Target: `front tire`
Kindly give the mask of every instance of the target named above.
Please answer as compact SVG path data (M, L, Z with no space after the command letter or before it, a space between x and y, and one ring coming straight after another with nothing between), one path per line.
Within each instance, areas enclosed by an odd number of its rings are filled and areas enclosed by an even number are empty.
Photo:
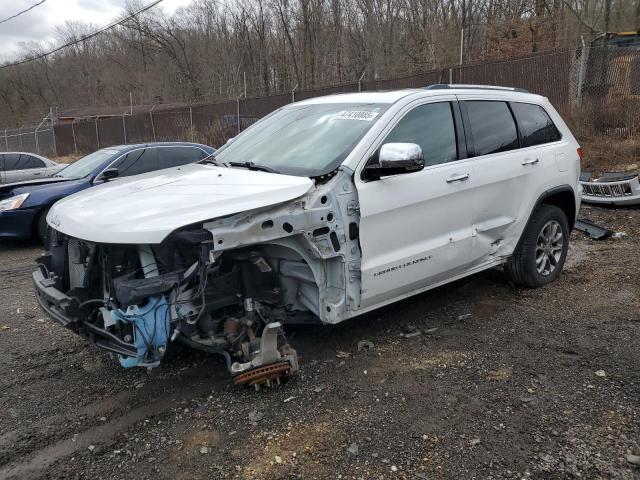
M542 204L536 210L532 216L513 255L507 264L506 271L511 280L516 284L531 288L536 288L552 282L560 275L567 255L569 238L569 227L567 217L563 210L553 205Z
M48 226L46 219L47 213L48 215L49 208L47 208L41 212L38 217L36 223L36 229L35 227L37 237L42 244L46 245Z

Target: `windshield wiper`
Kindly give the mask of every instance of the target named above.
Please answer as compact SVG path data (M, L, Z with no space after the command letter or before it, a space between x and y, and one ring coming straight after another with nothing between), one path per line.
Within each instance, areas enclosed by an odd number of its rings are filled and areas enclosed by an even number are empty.
M203 164L210 164L221 167L226 167L226 165L216 160L214 154L210 154L210 155L206 157L198 162L196 163Z
M270 173L274 173L279 174L280 172L270 167L254 163L255 162L248 161L244 162L229 162L228 165L236 167L243 167L255 171L262 171Z

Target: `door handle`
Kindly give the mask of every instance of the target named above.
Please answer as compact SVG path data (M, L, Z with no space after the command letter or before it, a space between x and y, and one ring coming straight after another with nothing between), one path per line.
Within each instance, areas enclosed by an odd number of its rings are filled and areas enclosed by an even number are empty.
M455 174L446 179L446 183L451 183L459 181L465 181L469 179L469 175L470 174L467 173L463 174Z
M526 159L521 163L523 166L532 165L539 163L539 159L537 158L533 159Z

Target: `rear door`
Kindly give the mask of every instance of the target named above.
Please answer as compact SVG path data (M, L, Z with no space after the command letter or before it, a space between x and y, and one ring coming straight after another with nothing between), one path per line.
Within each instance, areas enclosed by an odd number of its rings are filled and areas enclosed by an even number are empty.
M385 177L378 180L364 181L358 171L356 178L360 207L360 240L362 251L362 282L361 307L367 307L394 299L450 278L467 270L470 259L472 239L472 222L474 177L470 158L466 159L459 112L455 97L451 96L420 104L412 104L403 111L399 120L389 128L378 148L386 143L395 142L416 143L422 147L425 158L425 168L421 171Z
M513 110L507 100L491 99L467 95L459 97L471 145L470 149L475 158L475 191L473 221L474 236L472 257L474 264L481 264L493 261L500 256L511 254L529 217L531 198L537 198L538 187L544 177L544 169L551 167L539 154L535 147L521 147L521 139Z
M49 176L49 171L45 162L38 158L32 155L22 154L21 159L22 164L28 168L31 178L43 178ZM22 157L25 157L23 162Z

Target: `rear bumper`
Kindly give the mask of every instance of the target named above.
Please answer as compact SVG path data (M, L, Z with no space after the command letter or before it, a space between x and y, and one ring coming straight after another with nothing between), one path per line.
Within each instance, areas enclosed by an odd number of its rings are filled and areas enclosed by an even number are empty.
M55 288L53 280L47 279L39 269L32 273L37 301L46 314L54 321L86 339L100 348L119 355L136 357L137 353L135 345L123 341L114 335L86 320L85 313L76 299L72 298Z
M17 239L24 238L28 238L32 236L34 219L35 219L39 211L36 209L18 209L16 210L4 211L0 212L0 238L13 238Z

